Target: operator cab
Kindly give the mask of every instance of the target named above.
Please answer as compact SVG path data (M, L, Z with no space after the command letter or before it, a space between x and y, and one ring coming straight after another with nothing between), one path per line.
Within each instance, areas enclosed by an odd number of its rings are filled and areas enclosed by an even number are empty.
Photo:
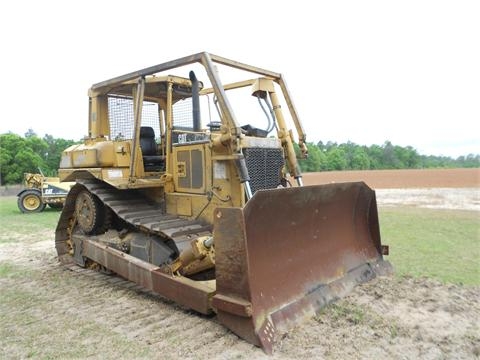
M206 140L204 132L200 130L199 117L195 120L195 113L192 117L192 108L194 101L191 93L202 89L204 85L193 77L194 82L190 79L174 76L149 76L144 79L143 97L141 107L141 115L137 121L135 118L135 97L138 92L138 81L128 81L108 90L106 95L108 107L108 122L109 138L115 141L134 141L135 125L140 121L139 134L139 142L145 175L152 173L162 173L166 171L167 141L169 146ZM196 90L192 88L196 85Z

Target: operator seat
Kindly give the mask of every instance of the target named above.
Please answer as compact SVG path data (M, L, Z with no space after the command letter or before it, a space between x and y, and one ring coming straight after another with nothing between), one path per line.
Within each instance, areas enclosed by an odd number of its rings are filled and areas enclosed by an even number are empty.
M140 147L141 147L144 166L145 171L164 171L164 157L157 154L157 145L155 139L155 133L152 127L142 126L140 129Z

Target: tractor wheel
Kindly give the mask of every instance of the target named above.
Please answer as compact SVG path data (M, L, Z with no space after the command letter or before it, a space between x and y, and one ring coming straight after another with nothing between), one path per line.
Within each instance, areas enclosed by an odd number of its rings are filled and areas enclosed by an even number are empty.
M22 193L18 198L17 203L18 207L22 213L30 213L41 212L45 209L46 205L42 200L41 192L37 190L33 189L31 190L27 190Z
M85 234L92 235L104 233L108 226L108 217L109 211L98 198L87 190L82 190L76 198L75 209L76 220L79 227Z

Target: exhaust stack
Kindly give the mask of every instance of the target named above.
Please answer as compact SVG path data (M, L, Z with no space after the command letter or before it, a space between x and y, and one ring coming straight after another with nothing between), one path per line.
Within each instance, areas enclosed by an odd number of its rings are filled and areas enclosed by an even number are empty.
M201 131L201 116L200 112L199 93L199 82L194 72L190 70L189 75L189 77L192 83L192 105L193 127L193 131L197 131L195 132Z

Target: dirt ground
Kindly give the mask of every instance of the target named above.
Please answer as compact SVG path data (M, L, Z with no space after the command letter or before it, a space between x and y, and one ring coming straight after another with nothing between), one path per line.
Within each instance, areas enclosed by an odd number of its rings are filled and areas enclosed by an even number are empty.
M480 187L480 168L465 168L463 169L418 169L396 170L347 171L338 171L311 173L307 173L303 174L304 185L322 184L335 182L364 181L366 184L375 189L390 189L421 188L471 188Z
M124 359L139 358L176 359L416 359L475 359L480 357L480 288L443 284L433 280L408 278L396 276L381 278L357 287L350 295L327 308L314 318L295 328L277 340L274 356L267 356L259 349L243 341L219 324L214 317L201 316L118 278L87 270L69 270L58 264L53 244L53 229L47 229L33 238L11 233L17 240L0 244L0 263L6 263L22 275L0 277L0 314L2 321L0 333L0 358L10 359L27 358L61 358ZM377 190L378 206L396 206L403 203L399 199L407 199L410 206L447 207L479 211L479 184L451 187L442 182L438 189L421 188ZM12 299L12 289L27 296Z

